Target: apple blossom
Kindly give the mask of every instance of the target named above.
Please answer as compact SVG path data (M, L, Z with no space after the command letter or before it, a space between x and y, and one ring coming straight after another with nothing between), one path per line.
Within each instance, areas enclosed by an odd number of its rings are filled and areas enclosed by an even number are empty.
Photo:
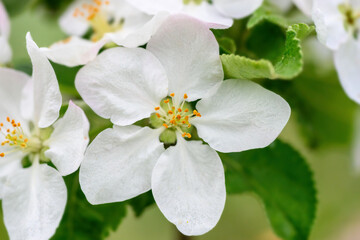
M174 15L167 20L149 42L146 50L139 48L132 49L116 48L106 50L80 70L76 78L76 87L86 103L100 116L110 119L115 126L100 133L86 151L85 157L80 169L80 184L89 202L95 204L123 201L134 197L151 189L157 204L164 215L171 222L185 235L198 235L206 233L216 225L223 211L226 195L223 165L216 151L225 152L235 152L264 147L270 144L280 133L289 119L290 111L289 105L279 96L250 81L244 80L229 80L223 81L224 75L219 55L219 46L213 34L201 21L182 15ZM131 125L140 120L151 117L152 128ZM192 130L195 125L199 135L208 145L193 140ZM165 150L161 140L166 143L174 145ZM200 99L193 110L193 102Z
M162 13L152 17L140 11L128 4L126 0L76 0L67 10L60 19L60 26L70 37L54 44L48 48L42 48L49 59L55 62L71 67L85 64L95 58L101 48L107 44L114 43L121 46L130 47L137 47L146 43L167 16L166 14ZM86 34L89 29L93 30L90 41L81 37Z
M319 40L329 48L334 51L334 58L335 64L342 86L349 97L356 102L360 104L360 82L358 81L360 73L360 42L359 38L360 28L360 1L356 0L315 0L313 11L313 19L315 23Z
M10 21L4 6L0 0L0 65L8 63L11 59L12 57L12 53L8 40L9 40L10 32Z
M263 0L213 0L211 4L210 2L205 0L155 0L151 1L145 0L133 0L128 2L135 7L149 14L157 14L158 12L165 11L174 14L180 13L189 15L202 21L207 23L212 28L227 28L233 25L233 18L237 19L245 17L249 15L257 9L262 4Z
M0 195L2 199L2 204L5 224L11 239L47 240L54 234L64 212L67 196L66 186L61 176L67 175L77 170L82 160L88 141L88 134L89 124L85 115L81 109L71 102L65 115L57 121L62 100L54 70L48 60L39 49L28 32L26 39L28 52L33 64L33 74L31 78L22 72L6 68L0 68L0 122ZM45 164L51 161L57 169ZM24 167L24 162L30 162L31 167Z

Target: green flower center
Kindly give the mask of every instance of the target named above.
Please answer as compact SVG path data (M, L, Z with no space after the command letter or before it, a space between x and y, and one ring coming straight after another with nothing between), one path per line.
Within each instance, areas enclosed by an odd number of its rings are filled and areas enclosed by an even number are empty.
M359 23L358 23L360 19L360 10L358 10L354 9L351 5L347 3L344 3L339 5L339 11L342 13L343 17L344 25L345 29L349 32L350 32L356 39L359 32Z

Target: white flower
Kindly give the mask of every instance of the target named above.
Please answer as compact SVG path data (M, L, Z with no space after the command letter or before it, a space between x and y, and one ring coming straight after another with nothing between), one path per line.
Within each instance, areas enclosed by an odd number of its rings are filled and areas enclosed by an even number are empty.
M31 78L27 74L6 68L0 68L0 128L0 195L2 199L2 204L5 224L11 239L18 240L47 240L54 234L64 212L67 196L66 186L62 177L76 171L82 160L88 141L88 134L89 124L82 110L71 102L65 116L56 122L62 102L61 96L55 73L48 60L41 52L28 33L27 38L27 47L33 66L33 74ZM22 160L31 161L31 167L23 168ZM51 160L57 170L45 164Z
M329 48L334 51L334 55L335 65L342 85L345 91L350 98L360 104L360 83L359 79L360 71L360 41L359 37L360 31L360 1L356 0L315 0L313 11L313 19L315 23L319 40Z
M94 59L102 47L109 43L114 43L121 46L130 47L137 47L147 43L150 38L167 15L162 12L152 18L148 15L134 8L128 4L126 0L77 0L70 6L60 19L60 26L70 37L54 44L49 48L42 48L49 59L55 62L71 67L85 64ZM87 33L90 28L92 30L91 39L87 40L81 37Z
M279 96L250 81L240 80L231 80L223 81L223 72L219 54L219 47L211 31L200 21L180 14L169 18L147 44L147 50L139 48L135 49L115 48L104 51L92 62L82 68L76 78L76 87L83 98L96 113L118 125L99 134L89 147L80 169L80 185L90 203L99 204L126 200L152 189L154 197L160 209L168 220L176 225L181 232L187 235L199 235L205 233L214 227L219 219L223 210L226 197L223 166L216 151L227 152L235 152L268 146L278 135L288 120L290 113L289 105ZM165 150L158 136L170 133L177 136L177 144ZM162 126L156 129L130 125L142 119L151 116L154 121L153 126ZM205 145L200 141L188 141L183 138L191 139L191 131L192 125L196 126L198 133L209 145ZM201 99L196 105L197 111L191 109L189 102Z
M213 0L211 4L205 0L151 0L153 1L145 0L132 0L128 2L135 7L149 14L157 14L158 12L165 11L174 14L180 13L189 15L207 23L212 28L227 28L233 25L233 18L242 18L248 16L258 8L262 4L263 0Z
M8 40L9 40L10 32L10 23L9 18L5 9L5 8L0 0L0 65L8 63L11 59L12 57L12 53Z

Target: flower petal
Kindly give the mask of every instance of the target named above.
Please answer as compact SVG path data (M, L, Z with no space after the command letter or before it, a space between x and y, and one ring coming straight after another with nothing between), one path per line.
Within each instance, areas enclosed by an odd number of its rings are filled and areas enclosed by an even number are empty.
M67 194L66 186L60 174L54 169L44 164L34 163L32 167L25 169L21 169L8 178L2 203L5 224L11 239L46 240L50 238L54 233L61 219L65 209Z
M360 73L360 42L357 40L349 39L346 43L341 45L337 51L335 51L334 58L335 62L335 66L337 70L341 84L347 94L351 99L360 104L360 83L359 79Z
M99 51L105 44L109 42L109 40L105 38L100 40L101 41L94 42L74 36L69 38L51 45L49 48L41 48L41 50L51 61L70 67L86 64L94 59L97 55Z
M77 9L81 9L81 8L84 3L88 3L92 1L86 0L77 0L72 3L60 18L59 20L59 24L62 30L67 34L71 36L81 36L85 34L90 26L88 21L84 18L79 16L75 16L74 13Z
M33 75L32 75L34 86L33 85L34 93L34 122L38 127L43 128L49 127L53 123L55 122L59 115L59 111L61 107L62 103L62 98L56 76L54 71L50 63L44 54L40 50L36 44L32 39L29 32L26 37L27 45L28 52L32 62L33 66Z
M208 27L211 28L221 29L228 28L232 26L233 22L232 18L227 17L220 14L216 8L212 5L207 2L203 1L200 5L192 3L185 5L182 11L182 12L187 14L204 22L207 23Z
M0 49L0 64L5 64L11 61L12 55L12 51L8 41L5 37L0 35L0 44L1 48Z
M151 1L147 0L129 0L128 2L134 6L136 8L148 14L153 15L154 15L162 11L166 11L171 13L178 12L182 9L183 5L182 0L155 0Z
M25 124L23 121L22 115L20 110L20 106L22 90L30 79L28 75L22 72L11 69L5 68L0 68L0 122L6 121L6 117L9 117Z
M76 171L79 167L83 159L86 148L89 142L89 138L88 134L89 130L89 122L85 114L81 108L77 106L71 101L70 101L68 109L63 118L59 119L54 125L54 130L52 134L45 144L49 146L49 150L45 151L45 156L49 158L54 164L62 176L68 175Z
M313 8L312 15L316 28L318 38L320 42L321 42L331 49L334 50L338 49L341 44L347 41L349 35L344 28L343 17L340 12L338 8L343 1L341 0L315 0Z
M2 2L0 0L0 37L4 37L7 41L10 35L10 22L9 17L4 6ZM0 46L2 46L1 44Z
M263 1L264 0L213 0L213 3L216 8L225 16L235 18L243 18L253 13L256 9L260 7Z
M161 25L167 18L169 14L162 12L159 13L149 20L148 17L142 17L142 19L138 19L134 21L125 21L123 28L119 31L114 33L109 33L105 35L119 46L124 46L130 48L134 48L146 44Z
M81 187L90 203L94 204L98 204L123 201L134 197L149 190L151 186L151 174L154 166L159 157L164 150L163 144L159 142L159 137L161 129L154 130L147 127L143 128L135 126L120 127L114 126L114 129L108 129L99 134L89 147L86 153L85 158L80 168L80 181Z
M99 55L96 59L88 64L80 70L76 77L75 83L78 91L88 105L101 117L108 118L115 124L124 126L129 125L137 121L150 116L154 109L167 94L167 79L165 71L159 61L149 52L143 49L138 48L134 49L118 48L114 48L105 51Z
M203 117L194 119L192 122L197 128L199 136L203 138L214 149L221 152L238 152L258 148L266 147L276 139L286 124L290 116L290 108L286 101L276 94L263 88L259 85L250 81L244 80L226 80L221 85L216 94L211 97L200 100L196 107Z
M21 161L24 156L21 152L18 152L7 155L5 159L1 159L0 164L0 199L3 198L3 194L6 183L8 176L12 175L14 172L22 168L22 166ZM2 150L0 146L0 152L3 152L3 148Z
M152 180L152 189L155 200L161 211L169 221L176 225L180 232L186 235L201 235L211 230L217 223L223 211L226 197L224 171L221 160L215 151L208 146L203 144L199 141L186 141L180 136L178 136L177 146L168 148L161 156L153 171Z
M175 97L181 97L186 93L191 101L207 96L210 91L217 88L223 77L223 70L219 55L219 46L213 34L208 27L198 20L184 15L170 16L148 43L147 48L150 51L158 58L165 68L169 81L169 93L175 93Z
M308 16L311 16L312 12L312 9L314 0L293 0L294 4L305 14Z

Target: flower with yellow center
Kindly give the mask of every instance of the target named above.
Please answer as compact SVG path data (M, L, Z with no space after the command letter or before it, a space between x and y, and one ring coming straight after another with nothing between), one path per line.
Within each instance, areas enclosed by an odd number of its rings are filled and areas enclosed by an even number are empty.
M67 190L62 176L67 175L77 170L81 162L88 143L88 136L89 124L82 110L71 102L64 116L58 120L62 99L54 70L48 60L28 34L26 38L28 51L33 65L33 73L32 78L21 72L6 68L0 68L0 194L4 216L4 221L11 239L27 239L31 240L48 239L55 233L64 212L67 198ZM47 165L50 161L55 165L56 169Z
M336 69L338 73L340 82L348 96L354 101L360 104L360 80L359 82L360 69L360 1L356 0L315 0L313 10L313 18L316 28L319 40L330 49L334 52L334 60Z
M287 103L279 96L250 81L238 80L223 80L224 75L219 55L219 46L212 32L201 21L182 15L177 15L169 18L149 42L146 50L139 48L135 49L115 48L104 51L92 62L83 67L76 77L76 87L86 103L99 115L112 121L115 126L100 133L90 145L80 168L80 185L90 203L95 204L123 201L134 197L151 189L157 204L167 219L176 225L183 234L190 235L204 234L215 226L219 219L223 210L226 196L223 165L216 151L227 152L235 152L267 146L277 137L289 119L290 109ZM160 139L163 133L171 130L177 139L165 149ZM131 124L151 116L151 123L157 119L160 123L152 124L153 128L136 126ZM198 134L208 145L194 139L195 126ZM169 139L165 137L165 143L169 143Z
M68 9L60 19L60 25L64 32L68 34L70 37L54 44L48 48L42 48L49 59L57 63L71 67L85 64L94 59L102 47L109 45L116 45L128 47L137 47L145 44L168 15L161 13L153 17L142 12L130 5L127 0L76 0ZM90 31L90 39L81 38Z
M145 0L132 0L128 2L135 7L146 13L154 15L160 12L167 12L171 14L185 14L198 19L205 23L208 26L212 28L227 28L232 26L234 19L244 18L254 12L263 2L263 0L214 0L210 1L206 0L151 0L153 1Z
M1 1L0 2L0 51L0 66L9 62L10 62L12 56L12 52L8 41L10 36L10 21L5 8Z

